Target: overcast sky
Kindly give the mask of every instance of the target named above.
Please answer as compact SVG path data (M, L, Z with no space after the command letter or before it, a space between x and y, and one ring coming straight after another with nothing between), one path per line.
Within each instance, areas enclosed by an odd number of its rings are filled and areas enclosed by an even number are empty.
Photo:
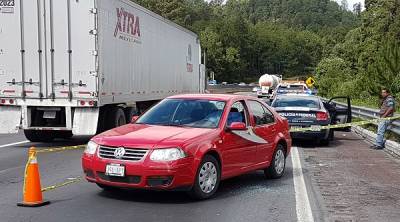
M359 2L363 3L362 4L363 7L364 5L364 0L347 0L348 2L349 9L351 10L353 9L353 5ZM340 5L341 0L336 0Z

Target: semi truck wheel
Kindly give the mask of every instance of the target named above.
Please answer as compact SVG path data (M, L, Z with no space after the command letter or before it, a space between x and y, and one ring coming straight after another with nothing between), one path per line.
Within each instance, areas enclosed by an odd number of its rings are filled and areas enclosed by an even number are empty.
M138 112L136 108L132 107L128 107L124 109L125 114L126 118L126 122L127 124L131 123L131 121L132 117L138 115Z
M50 131L46 131L30 130L24 130L24 134L27 139L32 142L50 142L54 140L55 136L54 132Z
M107 130L110 129L121 126L126 124L126 119L125 114L122 108L118 107L111 107L108 112L106 116L107 120Z
M108 111L110 110L108 106L104 106L100 108L99 118L98 119L98 123L97 134L99 134L107 130L107 121Z
M57 132L54 132L57 134L55 134L56 136L54 137L64 139L69 139L73 137L73 135L72 131L61 131Z

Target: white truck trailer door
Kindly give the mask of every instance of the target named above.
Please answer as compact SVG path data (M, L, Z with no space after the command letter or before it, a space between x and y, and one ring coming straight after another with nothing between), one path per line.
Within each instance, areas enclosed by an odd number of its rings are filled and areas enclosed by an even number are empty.
M16 0L12 1L15 7L1 7L0 20L0 37L1 51L0 56L4 56L4 59L0 59L0 91L3 90L2 94L6 96L32 98L46 98L47 93L46 72L47 74L46 64L47 52L45 38L45 0L34 0L28 1ZM0 1L0 5L4 5L6 1Z
M41 0L35 0L31 1L19 1L22 3L20 12L22 16L20 24L21 30L21 34L22 48L24 52L22 64L22 72L24 83L22 86L25 98L44 98L45 96L44 89L46 88L45 73L45 51L43 47L45 43L44 38L44 26L43 7L44 2Z
M19 1L0 1L0 97L20 97L22 94L22 78L21 71L22 73L21 56L21 40L20 17L20 6Z
M91 98L97 95L97 83L96 60L97 56L96 45L96 12L94 0L86 0L82 1L70 0L45 0L45 5L47 62L47 89L49 98Z

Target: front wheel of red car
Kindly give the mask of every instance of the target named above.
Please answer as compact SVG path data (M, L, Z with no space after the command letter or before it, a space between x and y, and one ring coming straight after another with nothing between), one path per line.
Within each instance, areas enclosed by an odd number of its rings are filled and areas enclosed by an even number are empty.
M217 190L220 182L221 174L220 166L216 158L210 155L206 155L203 159L197 171L195 182L192 189L189 193L193 198L201 200L209 198L213 196Z
M286 161L285 149L283 145L282 144L278 144L276 149L270 166L266 169L264 171L267 178L276 179L281 178L284 174L285 173Z

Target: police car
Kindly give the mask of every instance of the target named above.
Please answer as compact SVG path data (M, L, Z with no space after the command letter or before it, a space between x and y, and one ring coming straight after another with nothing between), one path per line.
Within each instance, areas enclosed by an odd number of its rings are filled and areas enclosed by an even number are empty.
M330 141L334 138L334 130L346 131L350 128L330 129L321 129L321 126L324 126L351 122L351 108L350 99L347 97L339 97L333 98L329 101L323 101L320 97L304 94L287 94L285 95L277 95L272 104L272 105L280 115L288 119L289 124L292 129L305 128L310 128L312 129L302 132L292 132L291 135L293 139L311 139L318 142L322 145L329 145ZM337 107L333 101L338 99L343 99L347 101L347 107Z

